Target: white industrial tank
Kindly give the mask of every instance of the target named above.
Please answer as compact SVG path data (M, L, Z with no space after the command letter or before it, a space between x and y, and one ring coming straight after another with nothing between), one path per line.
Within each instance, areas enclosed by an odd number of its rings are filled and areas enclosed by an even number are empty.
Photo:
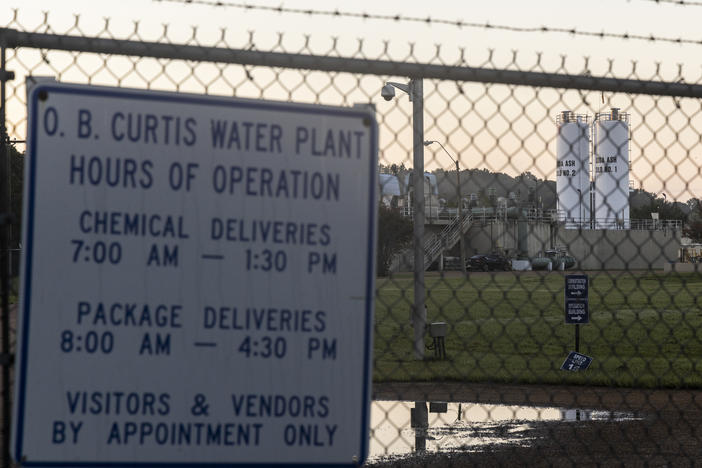
M590 226L590 181L589 164L590 146L588 116L584 115L577 115L569 111L562 111L557 118L558 132L556 149L557 153L557 163L556 184L559 221L564 222L566 228L586 228Z
M593 124L594 152L594 189L595 207L594 212L596 229L628 229L630 225L629 202L629 115L620 112L618 108L612 108L610 112L596 114L595 120Z

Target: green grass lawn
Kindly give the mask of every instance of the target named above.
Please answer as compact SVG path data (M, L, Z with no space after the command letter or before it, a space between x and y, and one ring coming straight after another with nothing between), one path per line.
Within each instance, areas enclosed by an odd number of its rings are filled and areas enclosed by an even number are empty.
M598 272L589 274L590 323L580 327L580 352L594 358L589 370L578 373L561 371L560 367L569 351L575 349L575 326L564 324L564 275L560 272L530 273L472 273L467 276L442 277L426 275L428 322L443 321L448 323L449 329L446 339L447 361L432 360L433 351L426 350L427 360L418 362L413 356L410 308L413 301L413 279L405 275L377 280L374 369L374 381L419 381L444 380L652 387L701 387L702 380L702 275L668 275L650 272Z

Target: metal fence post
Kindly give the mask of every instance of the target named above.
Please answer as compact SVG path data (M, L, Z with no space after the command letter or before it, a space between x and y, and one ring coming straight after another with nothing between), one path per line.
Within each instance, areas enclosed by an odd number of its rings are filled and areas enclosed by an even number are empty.
M10 441L11 413L10 402L10 368L12 361L10 356L9 337L10 316L9 307L10 284L9 277L10 260L9 241L11 225L10 198L10 158L7 146L9 140L6 129L6 81L12 76L6 69L6 48L4 42L0 47L0 188L0 240L0 286L2 298L1 336L2 346L0 357L2 368L2 466L9 467L10 463L9 445Z
M414 332L414 353L416 359L423 359L425 354L424 335L427 321L425 303L424 260L424 228L425 214L424 185L424 135L423 112L423 82L421 78L411 78L410 83L410 94L413 104L413 182L415 195L413 199L414 223L414 296L413 324Z

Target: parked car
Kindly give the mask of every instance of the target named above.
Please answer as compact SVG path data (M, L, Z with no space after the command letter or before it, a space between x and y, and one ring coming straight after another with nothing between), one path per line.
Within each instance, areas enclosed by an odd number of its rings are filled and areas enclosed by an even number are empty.
M484 271L495 270L504 270L506 271L511 270L511 261L503 256L495 253L484 255L481 254L472 256L468 261L468 265L471 270L480 270Z

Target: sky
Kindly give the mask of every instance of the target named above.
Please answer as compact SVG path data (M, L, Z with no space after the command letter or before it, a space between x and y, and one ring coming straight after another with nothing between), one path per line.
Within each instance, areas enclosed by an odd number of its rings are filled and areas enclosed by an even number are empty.
M96 1L84 0L65 0L59 3L48 0L7 0L3 18L14 8L18 8L23 18L38 20L41 12L48 12L56 30L74 23L73 14L79 14L96 28L101 28L103 17L111 17L111 26L129 28L134 19L157 30L165 23L176 29L197 25L216 34L223 26L234 32L284 32L288 34L312 34L317 37L364 38L370 41L390 40L399 44L410 42L432 46L440 42L447 49L466 47L479 53L490 48L500 51L540 52L577 57L607 58L676 63L692 60L700 47L643 43L639 41L606 40L587 38L576 38L563 34L489 32L484 30L443 25L430 25L349 18L335 19L305 15L267 12L149 0ZM516 0L411 2L391 0L381 2L358 0L354 2L306 0L246 0L241 3L292 8L362 12L443 19L526 27L542 26L576 28L589 31L638 34L702 40L698 22L702 7L659 3L647 0L593 0L586 2L541 0L530 2Z
M284 35L286 51L305 51L305 37L309 34L311 51L322 54L329 52L332 38L338 38L336 49L341 55L357 53L359 39L363 39L363 53L371 57L380 56L388 46L388 57L399 61L408 55L411 45L415 61L436 61L436 49L440 45L440 61L455 63L462 52L472 67L487 63L498 68L509 67L534 68L538 58L544 71L582 73L586 62L590 74L661 80L702 82L702 45L670 44L666 42L592 38L560 33L529 33L411 22L307 15L147 0L93 1L6 0L0 10L0 25L44 31L43 16L47 11L52 31L74 33L75 15L80 15L79 32L86 35L100 34L108 17L110 32L116 37L131 36L134 21L139 21L139 38L157 41L167 23L169 39L175 42L192 40L192 27L197 27L197 41L206 44L217 43L225 27L227 43L233 47L247 46L252 31L258 50L276 49L280 32ZM592 0L586 2L494 0L489 2L457 1L411 2L390 0L379 2L360 0L353 2L305 0L245 0L251 4L291 8L361 12L483 23L519 27L575 28L580 31L639 34L667 38L702 40L699 24L702 7L641 0ZM635 139L632 146L633 178L636 186L655 192L667 190L675 198L702 197L702 177L700 170L702 148L697 145L702 124L688 118L699 110L699 103L667 100L631 99L621 96L588 97L589 108L577 109L579 96L572 93L564 98L577 111L592 113L616 106L630 112ZM467 132L449 130L475 118L459 110L457 118L444 108L460 106L463 101L450 90L443 100L427 99L426 131L430 139L443 139L464 167L475 166L518 173L528 168L540 176L554 179L553 157L542 157L527 148L527 159L517 160L507 146L491 153L491 142L508 124L492 117L488 105L482 115L489 125L470 141ZM410 104L400 99L388 104L379 99L376 103L381 119L381 149L387 162L409 162L407 139L412 137L406 128ZM556 132L554 125L537 127L551 150ZM530 137L516 126L516 146L524 145ZM435 153L428 163L430 169L445 165ZM534 99L528 92L518 91L516 101ZM446 93L442 85L428 85L429 92ZM364 97L373 101L372 92L377 83L372 82ZM555 115L538 115L539 120L554 120ZM560 110L557 104L546 111L555 114ZM469 159L479 151L483 160ZM687 125L686 134L682 134L680 125ZM674 141L681 141L680 148L674 149ZM537 99L548 102L547 94ZM13 26L14 9L18 20Z

